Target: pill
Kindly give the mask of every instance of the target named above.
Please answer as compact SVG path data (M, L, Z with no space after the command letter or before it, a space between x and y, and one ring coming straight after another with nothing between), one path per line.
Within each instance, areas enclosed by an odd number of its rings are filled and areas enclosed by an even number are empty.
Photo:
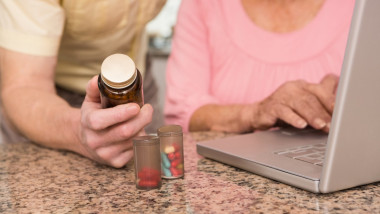
M161 152L161 160L164 167L169 168L170 166L171 165L167 155L165 153Z
M176 168L178 169L182 169L183 168L183 164L178 164Z
M175 148L172 146L168 146L164 148L164 152L167 154L175 152Z
M172 146L173 146L175 151L179 151L180 150L180 146L176 143L173 143Z
M138 172L150 173L154 173L152 174L159 173L159 171L157 169L148 167L144 167Z
M167 157L170 161L173 161L176 157L175 158L175 153L169 153L168 152Z
M182 170L174 168L175 167L171 167L170 170L170 171L173 176L177 176L182 175Z
M159 180L159 177L160 175L156 173L155 173L139 172L138 174L138 178L144 180Z
M175 159L177 159L181 157L181 153L178 151L174 153Z
M144 187L154 187L158 186L158 183L160 182L153 180L140 180L138 183L139 186Z
M184 170L182 169L178 169L177 167L177 173L180 175L182 175Z
M181 162L181 159L176 159L171 162L171 167L177 167L177 164L178 166Z
M164 176L169 177L173 176L172 175L171 170L170 172L169 168L162 167L162 169Z
M138 173L138 178L142 180L159 180L160 178L160 172L158 170L150 168L145 168L141 169Z

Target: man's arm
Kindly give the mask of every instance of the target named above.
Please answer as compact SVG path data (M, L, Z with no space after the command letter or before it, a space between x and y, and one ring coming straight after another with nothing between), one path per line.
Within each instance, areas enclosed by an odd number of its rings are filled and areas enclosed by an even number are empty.
M79 140L77 131L80 117L80 110L72 108L61 98L56 95L54 81L54 72L57 61L57 57L46 57L29 55L11 51L0 48L0 55L1 85L1 97L5 112L11 121L25 136L34 141L53 148L69 149L72 150Z
M140 110L137 104L127 104L108 109L101 109L98 90L95 76L88 84L86 97L81 109L72 108L66 101L55 94L54 72L57 61L56 57L50 57L34 56L11 51L0 48L1 94L1 98L6 115L19 131L31 140L42 145L53 148L70 150L102 163L117 167L121 167L132 158L133 152L131 139L138 134L151 121L152 115L152 106L146 105Z

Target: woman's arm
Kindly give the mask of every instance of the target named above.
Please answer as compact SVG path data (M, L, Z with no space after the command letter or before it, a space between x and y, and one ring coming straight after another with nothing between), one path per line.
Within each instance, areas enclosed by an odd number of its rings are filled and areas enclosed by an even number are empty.
M178 13L177 23L175 28L171 55L168 62L166 74L167 74L166 80L167 84L166 92L165 115L166 123L182 125L184 131L188 131L190 119L194 111L200 107L207 104L219 104L219 101L210 94L210 80L211 76L210 69L210 53L207 32L207 27L204 18L205 15L201 9L202 1L194 0L183 0Z
M309 125L316 129L321 129L328 133L330 126L331 118L334 106L336 89L338 82L338 78L334 75L328 75L318 84L312 84L302 81L294 81L285 83L272 94L261 102L243 105L212 105L214 104L205 105L196 110L190 120L190 131L205 131L209 130L231 132L241 133L256 130L264 130L272 127L280 120L293 126L299 128L304 128Z

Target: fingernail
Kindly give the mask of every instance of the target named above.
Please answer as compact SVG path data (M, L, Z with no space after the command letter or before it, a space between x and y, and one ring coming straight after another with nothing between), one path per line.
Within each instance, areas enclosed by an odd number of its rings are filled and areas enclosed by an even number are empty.
M307 122L303 120L298 120L297 123L298 128L302 128L301 129L306 127L307 126Z
M326 126L327 125L326 122L319 118L315 119L314 123L316 124L318 128L322 128Z

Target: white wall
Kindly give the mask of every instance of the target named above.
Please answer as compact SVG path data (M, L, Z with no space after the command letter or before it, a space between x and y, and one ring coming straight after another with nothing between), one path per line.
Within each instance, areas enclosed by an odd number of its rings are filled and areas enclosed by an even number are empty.
M157 34L163 37L168 37L171 33L171 27L175 25L176 21L177 14L179 6L180 6L181 0L167 0L167 2L158 15L149 23L148 24L146 29L149 34Z

